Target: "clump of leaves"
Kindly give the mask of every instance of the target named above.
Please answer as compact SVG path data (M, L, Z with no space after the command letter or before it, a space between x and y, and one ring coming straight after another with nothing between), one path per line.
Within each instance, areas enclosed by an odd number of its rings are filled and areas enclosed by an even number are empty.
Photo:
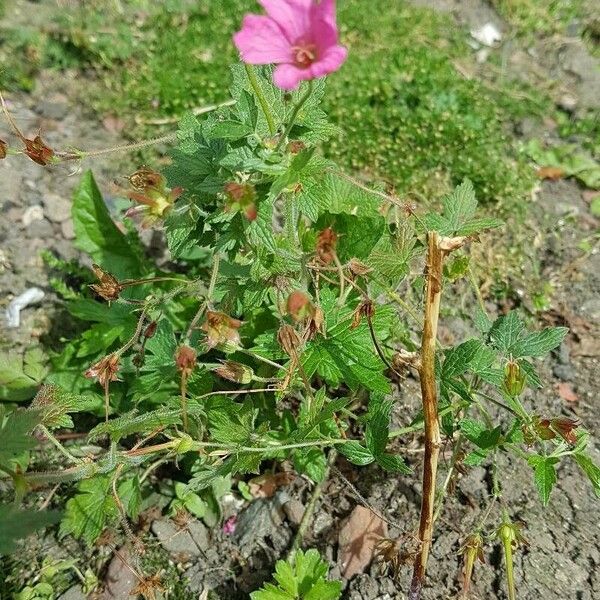
M279 560L276 565L274 576L276 584L268 583L258 591L253 592L249 597L253 600L336 600L341 597L342 584L338 581L328 581L327 576L329 568L326 562L321 559L317 550L311 549L306 552L298 551L291 556L289 561Z

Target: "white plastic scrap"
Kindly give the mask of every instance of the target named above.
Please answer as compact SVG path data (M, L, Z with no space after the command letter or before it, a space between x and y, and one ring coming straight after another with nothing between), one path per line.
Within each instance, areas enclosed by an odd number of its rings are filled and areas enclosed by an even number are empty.
M39 302L43 299L45 295L44 291L37 287L33 287L28 289L10 302L6 310L6 316L7 326L10 328L17 328L20 324L20 312L28 306Z
M486 46L491 47L498 45L502 39L502 33L495 24L488 22L481 27L470 32L471 36L478 42Z

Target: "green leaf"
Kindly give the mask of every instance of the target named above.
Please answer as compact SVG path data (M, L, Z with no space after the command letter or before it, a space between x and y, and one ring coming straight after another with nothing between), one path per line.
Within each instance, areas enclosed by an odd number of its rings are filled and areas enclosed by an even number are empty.
M0 399L15 402L29 399L34 396L36 391L48 372L46 358L39 348L33 348L22 356L15 352L4 353L0 354Z
M127 514L133 521L137 521L140 511L142 499L141 495L140 482L138 476L134 474L134 476L119 483L118 488L118 495L125 508Z
M544 356L561 344L568 332L568 328L562 327L554 327L552 328L547 328L541 331L527 334L511 347L511 352L514 357L540 357Z
M359 442L354 440L349 440L349 441L339 446L338 447L339 452L347 458L352 463L356 465L363 466L373 463L375 459L372 453Z
M55 385L44 385L39 391L33 401L30 408L35 409L40 411L42 424L51 429L62 427L72 427L73 423L68 414L89 411L94 411L101 403L99 396L74 394L66 391L60 387Z
M141 268L139 258L133 250L124 235L116 226L112 220L91 172L87 171L83 177L79 186L75 191L72 209L72 216L76 238L74 243L76 247L90 255L94 261L102 266L119 278L134 277L141 275Z
M82 481L79 485L77 494L67 501L65 514L60 529L61 535L71 534L76 538L81 538L89 545L94 543L107 525L111 523L118 515L118 509L112 493L111 478L107 476L98 476Z
M299 474L306 474L310 479L316 483L323 481L327 464L327 460L323 450L316 448L304 448L295 451L293 455L294 467Z
M368 326L364 319L358 327L352 328L352 310L349 306L337 307L337 299L331 290L325 288L321 295L321 304L325 314L326 328L326 337L318 335L315 339L308 343L301 357L304 369L309 378L317 371L330 385L338 386L343 382L354 391L362 385L371 391L385 393L389 392L389 382L384 374L385 366L375 351ZM372 322L380 340L387 334L394 312L388 307L379 307Z
M572 455L580 468L588 478L592 485L595 495L600 499L600 469L589 456L579 453Z
M468 236L481 231L501 226L503 221L493 218L478 218L474 216L478 205L472 183L467 179L450 194L443 199L443 214L431 213L425 215L424 220L427 229L437 231L444 236Z
M287 561L280 560L276 564L274 577L277 585L266 584L261 590L254 592L250 595L251 600L337 600L341 595L341 582L333 581L327 581L328 566L326 562L322 560L316 550L311 549L306 552L298 551Z
M157 410L138 414L135 410L118 417L107 422L100 423L89 432L88 439L92 441L96 440L107 434L110 436L112 441L117 442L121 439L130 435L138 433L149 433L163 427L180 424L181 420L181 413L180 409L169 409L164 407Z
M535 481L543 506L547 506L551 492L557 480L555 466L559 461L557 457L532 456L527 459L529 463L534 469L534 473Z
M0 463L6 463L36 446L37 442L31 434L35 427L40 424L42 416L41 411L29 409L25 410L21 409L16 410L7 414L4 406L0 405Z
M46 527L59 521L61 514L55 511L37 511L30 509L23 510L11 505L0 505L0 555L5 555L14 552L16 548L16 541L25 538L35 531Z
M507 315L499 317L493 324L489 332L489 338L492 345L502 352L505 356L514 358L529 357L541 357L560 345L568 332L567 328L562 327L548 328L538 332L527 333L520 317L515 311L511 311Z

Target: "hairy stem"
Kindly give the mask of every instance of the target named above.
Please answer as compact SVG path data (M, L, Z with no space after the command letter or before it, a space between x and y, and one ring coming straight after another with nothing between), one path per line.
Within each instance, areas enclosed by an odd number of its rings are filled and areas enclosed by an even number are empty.
M269 106L262 90L260 86L253 67L245 62L244 66L251 86L260 104L268 125L269 130L271 135L274 136L276 132L276 128L274 119Z
M56 438L48 429L45 425L40 424L38 427L43 434L57 449L64 456L71 462L75 464L82 464L83 460L72 455Z
M324 485L329 477L330 471L336 460L337 456L337 451L333 448L329 454L327 464L321 481L315 485L309 501L306 507L297 532L294 538L290 551L290 555L301 547L302 542L315 511L317 502L321 495Z
M434 520L434 510L436 491L436 479L441 440L438 416L438 402L435 372L435 354L442 285L442 272L444 252L440 248L438 232L429 232L427 236L428 251L426 273L427 273L423 331L421 347L421 359L420 378L425 428L425 448L423 472L423 488L419 532L420 550L415 560L413 576L408 600L419 600L425 576L427 563L432 539Z
M280 150L287 139L295 123L297 117L301 109L305 103L312 94L313 90L313 83L311 79L308 84L306 93L300 98L298 102L295 106L293 110L286 128L277 145L276 151Z

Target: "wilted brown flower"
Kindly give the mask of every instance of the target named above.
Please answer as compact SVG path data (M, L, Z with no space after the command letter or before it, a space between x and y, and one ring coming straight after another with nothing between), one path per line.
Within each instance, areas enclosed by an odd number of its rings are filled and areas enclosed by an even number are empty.
M225 346L225 350L237 348L240 344L240 335L238 330L242 323L240 320L235 319L224 313L216 311L207 311L205 321L201 328L206 334L206 340L209 347L212 348L221 345Z
M352 258L348 263L348 267L350 272L354 277L363 276L372 271L372 269L366 265L356 258Z
M553 418L549 419L536 417L533 418L533 424L535 431L540 438L544 440L556 439L557 435L563 438L569 444L577 444L577 436L575 431L580 424L579 420L562 417ZM533 443L527 438L526 431L524 434L528 443Z
M332 228L326 228L319 233L316 244L316 253L320 260L325 264L329 264L334 260L336 253L336 248L338 237Z
M221 377L233 382L243 384L248 384L253 380L254 374L253 370L246 365L232 361L224 361L221 366L215 368L214 372Z
M85 372L84 376L87 378L95 378L103 387L112 381L118 381L117 373L120 366L120 356L116 353L112 353L89 367Z
M297 355L297 351L301 344L300 338L294 328L287 324L283 324L279 329L277 335L278 342L282 348L288 355L293 356Z
M169 190L166 185L166 180L161 174L146 167L142 167L128 178L134 190L126 193L129 199L137 202L137 206L131 208L125 213L128 217L143 214L142 227L146 228L165 218L172 208L175 202L184 191L180 186Z
M134 189L142 191L149 187L159 188L165 185L164 177L159 173L145 166L142 166L127 178Z
M306 149L306 144L303 142L299 140L293 140L288 143L287 147L287 151L292 154L297 154Z
M325 335L325 318L323 310L319 307L315 307L314 312L310 319L308 324L307 339L309 340L314 338L317 333L320 333L321 335Z
M32 160L38 164L45 166L50 162L54 156L54 151L44 143L44 142L39 134L32 140L22 138L23 142L25 145L25 149L24 153Z
M96 264L92 264L92 269L100 284L93 284L89 286L93 291L101 297L109 302L118 299L123 287L113 275L104 270Z
M353 329L359 326L361 322L363 317L367 318L369 320L373 318L375 310L373 302L367 298L363 298L360 302L354 312L351 327Z
M228 201L225 210L230 211L238 210L243 213L246 218L250 221L254 221L257 217L256 198L256 191L254 186L249 183L244 183L230 182L225 185L224 190Z
M141 579L136 587L129 593L130 597L137 597L140 595L146 600L157 600L158 597L163 596L159 593L164 590L159 575L157 574Z
M188 378L194 370L196 363L197 354L195 350L187 345L183 345L178 348L175 354L175 360L177 369L184 377Z
M4 159L7 155L8 144L0 138L0 159Z

